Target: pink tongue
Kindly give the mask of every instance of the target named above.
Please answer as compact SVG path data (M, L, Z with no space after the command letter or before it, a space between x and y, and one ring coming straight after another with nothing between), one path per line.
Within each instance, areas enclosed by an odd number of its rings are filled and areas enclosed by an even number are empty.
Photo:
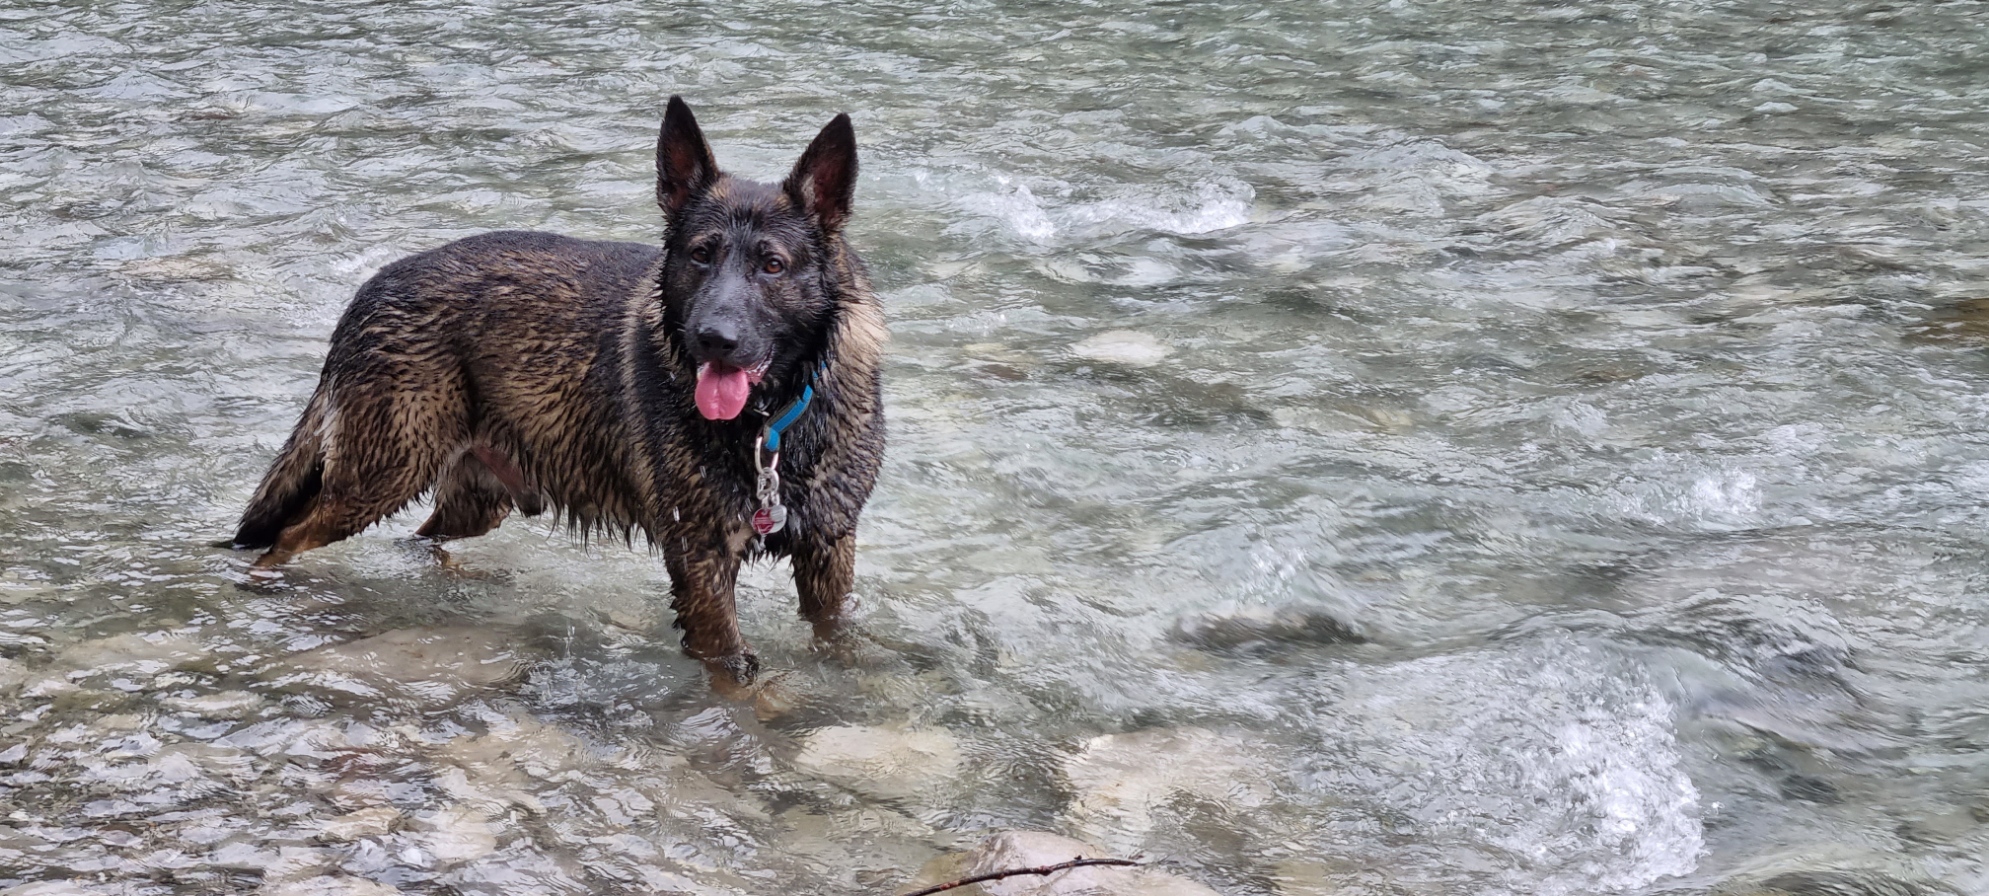
M746 370L712 362L706 362L699 367L695 393L695 402L701 414L709 420L727 420L735 418L744 409L751 387Z

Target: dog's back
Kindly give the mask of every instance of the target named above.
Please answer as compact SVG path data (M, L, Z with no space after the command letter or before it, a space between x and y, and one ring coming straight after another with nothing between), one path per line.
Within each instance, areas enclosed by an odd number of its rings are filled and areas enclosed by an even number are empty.
M631 300L654 273L661 250L643 244L585 241L545 233L506 231L475 236L397 261L362 285L334 331L321 380L297 431L253 499L233 541L242 548L272 547L281 531L321 494L329 454L339 452L335 469L355 487L330 490L345 506L312 508L343 522L322 533L326 541L342 538L403 506L435 483L437 509L421 534L450 538L486 533L514 505L535 514L545 502L567 510L582 527L630 523L635 509L618 505L634 493L625 480L628 434L614 409L621 331Z

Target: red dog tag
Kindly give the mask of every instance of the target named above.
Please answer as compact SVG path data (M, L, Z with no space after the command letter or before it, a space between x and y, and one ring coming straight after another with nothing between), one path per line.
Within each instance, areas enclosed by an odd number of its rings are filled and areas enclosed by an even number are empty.
M786 516L785 508L779 505L768 507L763 507L755 511L751 518L751 526L758 535L765 536L778 532L784 527Z

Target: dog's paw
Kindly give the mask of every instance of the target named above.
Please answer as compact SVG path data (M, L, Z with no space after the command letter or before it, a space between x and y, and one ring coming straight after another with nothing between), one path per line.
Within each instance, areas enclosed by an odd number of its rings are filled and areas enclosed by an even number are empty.
M742 652L703 660L704 664L715 678L725 678L732 682L743 686L752 684L760 669L759 661L753 653Z
M509 576L501 572L481 569L467 565L445 548L440 540L421 538L416 540L419 548L429 554L443 573L453 579L472 582L497 582L508 581Z
M708 671L710 685L714 692L727 699L742 702L752 702L755 698L754 682L760 668L757 658L752 653L737 653L700 660Z
M802 695L793 684L793 673L786 671L760 676L757 661L747 654L744 659L754 677L746 680L739 679L731 668L719 668L716 663L706 662L711 669L710 685L714 693L731 702L750 705L757 719L763 722L773 721L792 713L802 702Z

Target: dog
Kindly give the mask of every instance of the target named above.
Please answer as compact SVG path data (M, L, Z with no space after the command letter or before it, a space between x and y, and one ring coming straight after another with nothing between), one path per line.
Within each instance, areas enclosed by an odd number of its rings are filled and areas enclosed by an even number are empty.
M586 241L546 233L503 231L471 237L391 263L361 287L335 327L319 384L242 516L232 546L263 550L253 570L263 576L301 552L348 538L431 491L434 509L417 534L438 541L487 534L516 509L530 516L552 509L577 534L643 535L664 557L683 649L718 675L750 684L759 667L737 624L733 590L742 561L763 557L790 558L802 613L822 639L835 637L853 585L856 523L877 478L886 439L880 373L887 327L865 266L844 240L858 169L854 131L846 113L828 122L777 186L722 173L688 105L672 96L658 137L656 197L666 224L663 245Z

